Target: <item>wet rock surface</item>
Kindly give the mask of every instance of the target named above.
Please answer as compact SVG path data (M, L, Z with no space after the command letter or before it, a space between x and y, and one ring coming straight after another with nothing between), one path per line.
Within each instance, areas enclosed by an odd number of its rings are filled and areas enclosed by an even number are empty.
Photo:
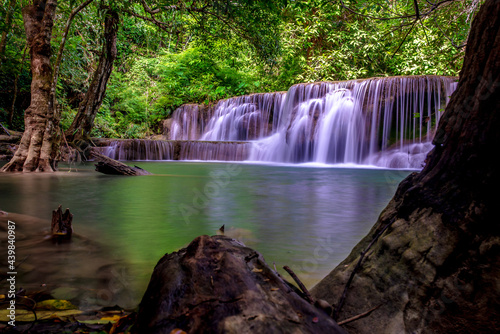
M459 83L446 108L433 141L434 148L427 157L424 169L419 173L413 173L401 182L395 195L367 236L355 247L350 256L312 289L312 296L337 304L339 322L372 306L382 305L369 316L347 325L348 333L500 333L500 227L496 208L498 204L494 196L500 185L497 165L491 154L500 146L500 132L496 130L500 123L500 48L498 42L500 38L500 2L486 0L473 22ZM363 254L364 258L359 266Z
M204 236L197 238L186 247L177 252L165 255L156 266L145 294L140 305L136 324L134 328L135 333L170 333L177 329L190 333L345 333L323 310L310 304L298 294L299 292L268 267L261 255L237 241L224 236Z

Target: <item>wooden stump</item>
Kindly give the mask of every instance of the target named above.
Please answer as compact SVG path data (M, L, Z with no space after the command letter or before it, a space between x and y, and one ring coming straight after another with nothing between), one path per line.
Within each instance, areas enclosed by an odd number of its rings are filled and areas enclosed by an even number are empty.
M71 240L72 232L73 232L72 225L73 214L70 213L69 209L66 209L64 213L62 211L62 207L63 206L59 205L58 209L53 211L52 218L51 228L52 240L55 242L62 242Z
M135 333L253 333L346 333L321 309L317 308L302 297L300 291L284 280L267 265L260 254L235 240L221 235L212 237L204 235L197 238L186 248L164 256L156 266L146 292L141 302L137 316L137 321L133 329Z
M131 176L148 175L152 174L147 171L137 166L131 167L119 161L110 158L93 150L91 150L90 156L99 162L95 166L97 171L105 174L116 175L126 175Z

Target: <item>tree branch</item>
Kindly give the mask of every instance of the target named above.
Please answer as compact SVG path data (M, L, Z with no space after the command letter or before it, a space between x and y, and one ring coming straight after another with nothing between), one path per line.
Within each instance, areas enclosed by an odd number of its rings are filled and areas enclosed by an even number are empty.
M465 43L461 45L456 45L456 43L446 34L444 32L441 28L435 17L433 18L437 28L443 35L452 45L453 46L457 49L459 49L463 48L468 44L466 43Z
M440 2L436 3L431 3L427 1L431 6L428 11L422 14L421 15L418 9L418 5L416 4L416 0L414 0L416 9L417 10L415 14L411 14L395 16L391 17L377 17L360 13L356 11L345 5L344 0L340 0L341 6L353 14L372 19L377 20L393 20L408 19L426 17L443 5L448 3L458 1L456 0L444 0Z
M73 20L76 15L94 0L86 0L76 8L72 10L66 22L65 28L63 33L56 60L54 66L52 81L52 88L51 86L52 94L55 96L56 85L57 83L60 66L61 61L63 52L71 24Z
M167 22L160 21L153 17L149 17L141 15L133 11L125 9L123 9L123 11L130 15L131 15L138 18L152 23L162 30L169 32L171 32L167 30L173 28L173 24L165 23Z
M336 323L340 326L349 323L362 318L369 315L372 312L377 309L383 305L379 305L375 307L374 307L367 311L352 317L338 322Z
M152 15L156 14L160 12L160 9L158 8L154 10L151 9L144 0L141 0L141 2L145 11L150 14Z

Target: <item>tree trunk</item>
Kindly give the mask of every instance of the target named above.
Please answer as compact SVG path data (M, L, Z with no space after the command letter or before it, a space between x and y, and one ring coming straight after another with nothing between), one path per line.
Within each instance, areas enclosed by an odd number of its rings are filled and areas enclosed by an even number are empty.
M500 0L486 0L473 22L458 86L452 97L440 122L434 142L435 148L428 156L426 165L420 173L413 173L401 183L394 197L385 209L368 235L357 245L349 256L311 291L314 296L335 304L339 320L359 313L361 309L383 304L373 315L346 326L350 333L446 333L488 333L500 331L500 284L500 226L495 209L496 194L500 185L494 154L500 144L500 41Z
M118 28L119 18L118 13L112 9L108 7L105 16L104 45L100 56L98 68L95 72L88 90L82 102L80 103L78 112L70 127L65 134L69 142L74 142L88 139L93 126L96 115L102 103L105 93L107 83L113 68L113 63L117 55L116 41Z
M50 63L52 30L57 4L57 0L35 0L32 5L23 8L23 17L27 41L30 51L32 79L31 88L31 102L29 107L25 112L25 130L19 147L11 161L3 167L1 171L54 171L56 167L56 159L59 143L59 117L56 112L51 95L51 89L52 69Z
M68 208L63 213L61 204L56 211L55 209L52 213L51 231L52 237L52 241L55 243L60 243L70 241L72 236L73 231L72 224L73 215Z

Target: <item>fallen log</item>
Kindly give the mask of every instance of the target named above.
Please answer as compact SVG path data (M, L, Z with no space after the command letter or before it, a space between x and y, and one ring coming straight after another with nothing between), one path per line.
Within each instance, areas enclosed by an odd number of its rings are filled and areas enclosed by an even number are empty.
M133 333L240 333L346 333L325 312L305 300L300 291L284 280L264 262L262 255L231 238L220 235L211 237L204 235L195 239L184 249L164 256L156 266L145 294L140 304L136 323L133 327Z
M99 162L95 166L97 171L105 174L116 175L126 175L131 176L148 175L152 174L147 171L137 166L131 167L119 161L110 158L91 149L90 156Z

